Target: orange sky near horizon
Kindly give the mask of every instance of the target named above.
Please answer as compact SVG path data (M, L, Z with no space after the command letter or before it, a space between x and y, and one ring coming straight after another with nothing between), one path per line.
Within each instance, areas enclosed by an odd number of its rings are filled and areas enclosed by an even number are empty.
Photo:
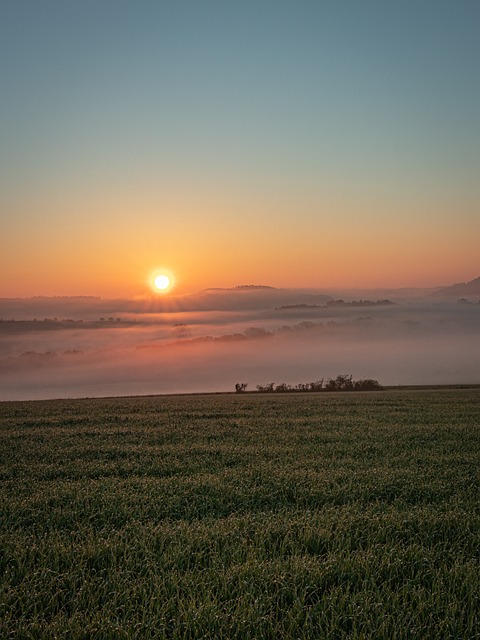
M150 295L149 281L152 272L166 269L174 274L176 283L171 292L182 293L213 287L227 287L250 283L280 287L317 288L385 288L441 286L478 277L478 241L480 224L475 216L474 203L464 205L463 212L471 213L468 227L449 217L451 202L399 197L393 202L378 193L336 193L332 190L314 193L278 193L228 194L225 189L188 195L177 193L159 195L145 186L140 194L123 190L114 195L97 191L82 198L79 194L37 197L33 200L23 199L19 217L25 220L11 236L0 257L2 276L0 297L46 295L99 295L103 297L124 297ZM28 228L36 216L40 221L32 234Z
M99 295L104 298L150 295L149 278L153 271L165 269L175 276L175 284L170 293L184 293L211 287L229 287L241 284L264 284L278 287L319 288L385 288L441 286L477 278L479 225L472 214L468 227L447 218L448 202L415 203L408 200L391 202L374 194L310 194L305 198L254 194L250 197L206 194L187 197L183 195L130 197L124 193L115 197L97 194L95 198L72 198L65 216L65 200L46 199L24 204L25 226L12 235L0 258L2 274L0 297L46 295ZM31 234L27 228L34 212L41 222Z

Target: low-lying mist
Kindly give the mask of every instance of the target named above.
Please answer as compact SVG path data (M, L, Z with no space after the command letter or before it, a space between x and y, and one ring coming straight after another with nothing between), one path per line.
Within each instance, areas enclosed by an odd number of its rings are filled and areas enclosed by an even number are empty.
M277 290L235 291L231 300L225 291L204 294L162 310L155 301L104 301L97 299L43 299L23 301L0 301L0 400L217 391L233 391L236 382L246 382L252 390L259 384L284 382L293 385L347 373L357 378L375 378L383 385L480 383L480 304L424 299L372 302L351 299L342 304L320 294Z

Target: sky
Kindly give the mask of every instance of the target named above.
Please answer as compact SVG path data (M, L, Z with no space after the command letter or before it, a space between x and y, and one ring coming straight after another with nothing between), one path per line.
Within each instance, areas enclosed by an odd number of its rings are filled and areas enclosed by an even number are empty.
M0 297L96 295L108 298L146 296L150 291L151 274L163 271L172 275L177 293L249 283L323 289L331 287L430 287L471 280L479 275L478 242L480 235L480 3L475 0L241 0L81 0L5 0L0 6L0 224Z

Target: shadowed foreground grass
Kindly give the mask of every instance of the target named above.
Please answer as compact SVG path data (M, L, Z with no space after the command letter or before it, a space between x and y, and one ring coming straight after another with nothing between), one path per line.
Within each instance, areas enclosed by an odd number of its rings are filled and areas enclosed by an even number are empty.
M0 638L85 640L162 638L269 639L293 638L479 639L480 583L480 511L479 507L480 389L335 394L199 396L0 403L1 460L0 581Z

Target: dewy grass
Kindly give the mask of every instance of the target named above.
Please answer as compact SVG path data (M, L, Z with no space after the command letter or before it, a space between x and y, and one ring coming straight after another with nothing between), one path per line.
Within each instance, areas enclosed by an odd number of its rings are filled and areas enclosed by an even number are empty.
M479 507L480 393L479 389L335 394L190 396L12 403L1 403L0 638L44 639L249 638L256 639L303 638L478 639L480 600L480 512Z

